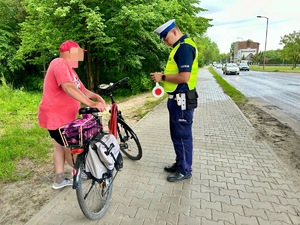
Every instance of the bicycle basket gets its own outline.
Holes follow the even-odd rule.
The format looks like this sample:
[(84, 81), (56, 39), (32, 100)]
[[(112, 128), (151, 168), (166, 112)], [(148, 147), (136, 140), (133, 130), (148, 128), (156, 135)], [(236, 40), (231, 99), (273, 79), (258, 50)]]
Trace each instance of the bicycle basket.
[(89, 139), (97, 133), (102, 130), (102, 125), (90, 114), (83, 114), (82, 118), (80, 119), (75, 120), (68, 124), (60, 128), (59, 129), (62, 138), (64, 143), (65, 147), (74, 147), (83, 146), (85, 140)]

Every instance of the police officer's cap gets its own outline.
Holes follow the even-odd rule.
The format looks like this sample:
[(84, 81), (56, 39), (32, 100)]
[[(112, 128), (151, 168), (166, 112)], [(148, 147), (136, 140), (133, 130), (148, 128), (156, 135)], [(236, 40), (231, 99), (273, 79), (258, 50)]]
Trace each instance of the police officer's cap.
[(154, 33), (158, 34), (162, 40), (165, 38), (169, 31), (175, 27), (176, 26), (175, 21), (175, 19), (172, 19), (160, 26), (156, 29), (155, 28)]

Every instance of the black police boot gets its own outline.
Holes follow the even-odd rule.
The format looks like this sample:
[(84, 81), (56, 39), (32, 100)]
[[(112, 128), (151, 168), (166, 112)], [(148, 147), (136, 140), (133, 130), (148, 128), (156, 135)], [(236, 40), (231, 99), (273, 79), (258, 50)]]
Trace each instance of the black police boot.
[(167, 177), (167, 180), (170, 182), (175, 182), (180, 181), (186, 179), (188, 179), (192, 177), (192, 174), (184, 175), (178, 172), (176, 172), (172, 174)]
[(177, 163), (173, 163), (173, 164), (168, 165), (164, 167), (164, 169), (166, 172), (175, 173), (177, 170)]

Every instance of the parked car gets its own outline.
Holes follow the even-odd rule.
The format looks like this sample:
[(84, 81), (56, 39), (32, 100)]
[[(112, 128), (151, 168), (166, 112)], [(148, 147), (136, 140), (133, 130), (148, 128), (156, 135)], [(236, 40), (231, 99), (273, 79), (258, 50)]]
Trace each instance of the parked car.
[(223, 69), (223, 74), (227, 74), (226, 75), (230, 74), (234, 74), (239, 75), (239, 71), (240, 72), (238, 65), (237, 67), (237, 64), (233, 63), (227, 63)]
[(222, 68), (222, 64), (218, 63), (217, 65), (216, 63), (216, 68)]
[(238, 67), (239, 67), (240, 71), (249, 71), (249, 67), (247, 63), (240, 63)]

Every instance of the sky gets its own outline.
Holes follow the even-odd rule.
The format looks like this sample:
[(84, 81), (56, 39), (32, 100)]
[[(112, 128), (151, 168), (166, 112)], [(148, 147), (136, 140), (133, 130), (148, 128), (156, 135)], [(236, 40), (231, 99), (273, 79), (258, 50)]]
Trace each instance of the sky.
[(211, 40), (217, 44), (221, 53), (229, 53), (230, 49), (231, 43), (238, 41), (245, 41), (249, 39), (260, 44), (259, 51), (264, 51), (265, 47), (265, 43), (267, 20), (266, 18), (257, 18), (257, 16), (263, 16), (268, 17), (268, 25), (267, 44), (266, 51), (271, 50), (282, 49), (284, 46), (279, 44), (282, 36), (292, 33), (295, 31), (300, 32), (300, 0), (201, 0), (200, 7), (208, 10), (208, 11), (200, 13), (200, 16), (207, 18), (213, 19), (212, 23), (213, 27), (208, 28), (206, 34)]

